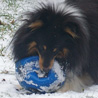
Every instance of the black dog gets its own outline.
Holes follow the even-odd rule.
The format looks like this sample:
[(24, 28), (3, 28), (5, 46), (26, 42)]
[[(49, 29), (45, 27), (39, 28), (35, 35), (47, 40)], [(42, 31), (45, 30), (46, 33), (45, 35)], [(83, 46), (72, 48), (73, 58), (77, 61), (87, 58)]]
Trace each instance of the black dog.
[(28, 18), (25, 22), (17, 31), (13, 38), (13, 52), (15, 60), (16, 61), (20, 60), (25, 57), (34, 56), (38, 55), (40, 59), (39, 60), (40, 69), (45, 72), (48, 73), (48, 71), (52, 68), (54, 60), (57, 60), (60, 65), (63, 66), (64, 71), (66, 71), (66, 81), (64, 85), (59, 91), (64, 92), (68, 90), (82, 91), (85, 87), (95, 84), (98, 84), (98, 0), (67, 0), (63, 2), (58, 2), (58, 0), (55, 3), (54, 0), (50, 0), (51, 2), (46, 3), (42, 3), (40, 7), (34, 11), (28, 14)]

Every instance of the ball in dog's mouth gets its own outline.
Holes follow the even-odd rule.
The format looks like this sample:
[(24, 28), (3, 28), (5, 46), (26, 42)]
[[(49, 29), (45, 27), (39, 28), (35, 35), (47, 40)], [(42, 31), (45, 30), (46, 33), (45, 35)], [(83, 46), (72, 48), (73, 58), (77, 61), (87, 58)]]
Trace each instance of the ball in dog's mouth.
[(58, 90), (60, 88), (61, 88), (65, 81), (65, 79), (66, 75), (61, 67), (57, 61), (54, 61), (54, 63), (52, 69), (47, 73), (41, 71), (39, 67), (39, 57), (32, 56), (34, 57), (29, 57), (21, 60), (17, 62), (16, 63), (16, 76), (21, 86), (26, 89), (31, 91), (32, 93), (35, 89), (37, 90), (41, 92), (41, 93), (54, 92)]

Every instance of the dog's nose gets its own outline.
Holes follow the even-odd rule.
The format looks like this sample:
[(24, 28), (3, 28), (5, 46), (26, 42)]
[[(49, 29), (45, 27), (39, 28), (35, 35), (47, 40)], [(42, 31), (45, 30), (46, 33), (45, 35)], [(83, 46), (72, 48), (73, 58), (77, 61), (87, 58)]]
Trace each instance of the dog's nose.
[(48, 68), (43, 68), (43, 71), (46, 73), (48, 73), (50, 69)]

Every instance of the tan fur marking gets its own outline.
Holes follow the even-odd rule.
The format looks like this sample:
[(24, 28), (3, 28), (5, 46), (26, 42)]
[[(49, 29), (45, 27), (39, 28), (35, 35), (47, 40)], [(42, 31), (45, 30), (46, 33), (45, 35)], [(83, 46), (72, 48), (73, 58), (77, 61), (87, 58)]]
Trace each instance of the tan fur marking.
[(45, 51), (47, 49), (48, 48), (44, 45), (43, 47)]
[(29, 46), (29, 50), (35, 47), (35, 46), (38, 44), (34, 41), (30, 43)]
[(40, 54), (39, 55), (39, 65), (41, 70), (43, 70), (43, 61), (44, 61)]
[(29, 44), (28, 53), (30, 54), (35, 52), (36, 51), (38, 50), (34, 47), (38, 44), (34, 41)]
[(78, 38), (78, 36), (73, 32), (72, 32), (70, 28), (66, 28), (65, 31), (66, 32), (70, 34), (73, 38)]
[(34, 30), (42, 26), (43, 25), (42, 21), (38, 20), (33, 23), (28, 26)]
[(67, 55), (69, 51), (68, 49), (64, 48), (63, 51), (64, 56), (68, 56)]
[(56, 48), (52, 50), (54, 51), (52, 52), (56, 52), (57, 48)]
[(32, 53), (37, 52), (37, 49), (35, 48), (31, 49), (28, 51), (28, 54), (34, 54)]

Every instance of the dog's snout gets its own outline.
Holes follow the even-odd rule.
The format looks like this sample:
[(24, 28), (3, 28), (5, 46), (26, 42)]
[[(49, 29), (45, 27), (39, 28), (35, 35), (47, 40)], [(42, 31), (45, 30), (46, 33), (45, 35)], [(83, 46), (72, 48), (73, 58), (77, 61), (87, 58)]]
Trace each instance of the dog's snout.
[(46, 73), (48, 73), (50, 69), (48, 68), (43, 68), (43, 71)]
[(51, 69), (53, 65), (54, 59), (50, 59), (48, 56), (48, 58), (46, 57), (42, 57), (40, 54), (39, 60), (39, 64), (41, 71), (45, 71), (43, 72), (48, 73), (50, 69)]

